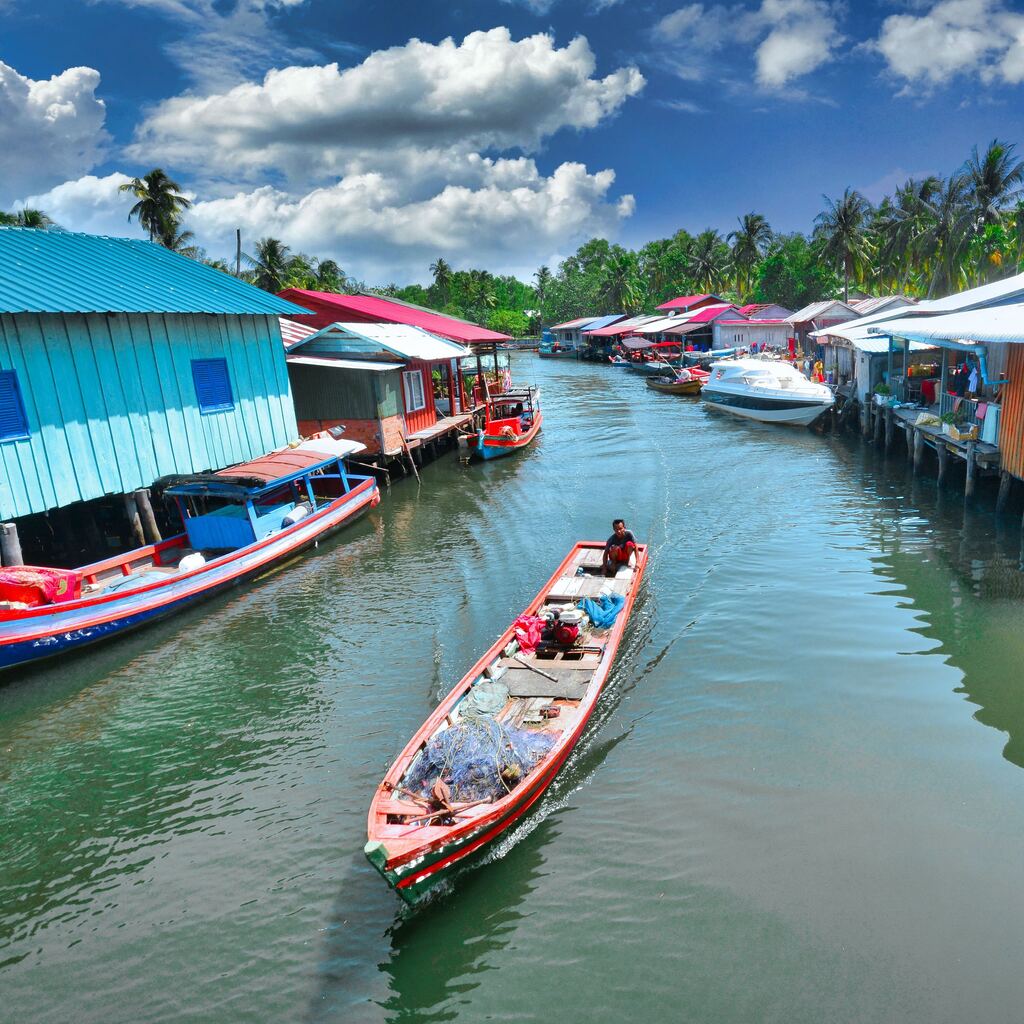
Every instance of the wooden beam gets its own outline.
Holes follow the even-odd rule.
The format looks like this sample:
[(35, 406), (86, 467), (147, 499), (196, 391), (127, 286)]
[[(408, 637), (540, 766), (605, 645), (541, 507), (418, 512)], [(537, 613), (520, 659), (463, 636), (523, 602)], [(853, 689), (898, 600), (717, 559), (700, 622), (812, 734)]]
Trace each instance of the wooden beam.
[(1009, 499), (1012, 487), (1013, 479), (1010, 473), (1005, 470), (1001, 470), (1000, 475), (1000, 481), (996, 505), (996, 515), (1001, 514), (1004, 510)]
[(913, 433), (913, 473), (916, 475), (920, 470), (923, 463), (924, 451), (924, 435), (920, 428), (912, 427)]
[(965, 499), (969, 499), (973, 497), (975, 492), (977, 465), (976, 456), (976, 442), (970, 441), (967, 445), (965, 458), (966, 462)]
[(143, 529), (145, 542), (149, 544), (159, 544), (163, 539), (159, 530), (151, 503), (149, 490), (144, 488), (135, 491), (133, 496)]
[(134, 547), (141, 547), (145, 545), (146, 541), (137, 505), (132, 494), (124, 494), (123, 499), (123, 504), (128, 526), (129, 543)]
[(892, 447), (894, 428), (894, 413), (891, 406), (886, 406), (885, 411), (885, 448), (887, 451)]
[(11, 522), (0, 524), (0, 557), (4, 566), (19, 566), (24, 564), (18, 532), (16, 523)]
[(874, 418), (874, 440), (876, 444), (880, 444), (882, 440), (884, 423), (883, 418), (883, 409), (875, 403), (872, 397), (872, 406)]
[(941, 485), (945, 478), (948, 466), (949, 456), (949, 450), (941, 438), (936, 440), (936, 452), (938, 460), (938, 467), (937, 482)]

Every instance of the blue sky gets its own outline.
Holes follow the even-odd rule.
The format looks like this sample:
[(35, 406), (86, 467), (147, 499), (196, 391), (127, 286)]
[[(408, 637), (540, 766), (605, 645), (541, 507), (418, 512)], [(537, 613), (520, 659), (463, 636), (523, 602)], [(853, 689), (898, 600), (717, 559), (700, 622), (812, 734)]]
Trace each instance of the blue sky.
[(0, 0), (5, 30), (0, 43), (0, 205), (31, 200), (69, 228), (130, 234), (120, 182), (159, 164), (197, 200), (188, 224), (212, 254), (226, 254), (236, 225), (248, 242), (270, 233), (305, 251), (332, 258), (371, 283), (422, 281), (433, 257), (529, 276), (540, 263), (552, 263), (595, 233), (635, 246), (678, 230), (731, 229), (738, 215), (757, 209), (779, 230), (807, 230), (827, 195), (853, 185), (875, 201), (909, 175), (947, 173), (994, 137), (1023, 143), (1021, 104), (1024, 75), (1024, 12), (1004, 0), (744, 0), (706, 4), (661, 0), (468, 0), (459, 4), (325, 0), (107, 0), (70, 4), (47, 0)]

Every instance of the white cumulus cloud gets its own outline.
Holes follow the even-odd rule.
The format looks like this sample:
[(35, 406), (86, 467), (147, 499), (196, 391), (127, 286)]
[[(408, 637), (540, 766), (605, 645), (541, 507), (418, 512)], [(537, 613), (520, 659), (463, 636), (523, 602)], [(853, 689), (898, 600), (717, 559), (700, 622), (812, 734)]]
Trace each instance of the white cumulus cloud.
[(71, 68), (44, 80), (32, 80), (0, 60), (0, 204), (6, 204), (26, 190), (47, 186), (91, 169), (100, 160), (108, 138), (104, 128), (105, 104), (94, 95), (100, 81), (99, 71), (86, 67)]
[[(271, 186), (240, 190), (231, 196), (197, 201), (185, 219), (185, 226), (195, 232), (197, 242), (217, 256), (232, 253), (235, 228), (241, 228), (247, 245), (266, 235), (277, 237), (295, 249), (337, 260), (349, 273), (373, 283), (425, 280), (429, 263), (440, 254), (457, 266), (485, 266), (495, 271), (530, 275), (546, 254), (566, 249), (590, 236), (614, 234), (619, 222), (634, 212), (633, 196), (610, 196), (615, 176), (609, 169), (591, 173), (580, 163), (563, 163), (550, 176), (541, 175), (531, 159), (482, 161), (475, 186), (449, 185), (423, 200), (406, 201), (402, 185), (378, 173), (351, 175), (332, 185), (296, 195)], [(116, 172), (103, 178), (88, 176), (25, 199), (25, 203), (45, 210), (66, 228), (109, 234), (140, 234), (125, 221), (132, 201), (117, 190), (127, 176)]]
[(874, 47), (885, 59), (889, 72), (909, 82), (921, 82), (931, 86), (938, 86), (959, 75), (976, 75), (987, 83), (1002, 81), (1007, 84), (1024, 83), (1024, 15), (1013, 10), (1001, 0), (941, 0), (920, 13), (895, 14), (885, 19)]
[(714, 72), (733, 67), (733, 54), (746, 51), (753, 59), (756, 84), (765, 90), (778, 91), (814, 71), (830, 59), (845, 39), (839, 28), (839, 7), (829, 0), (763, 0), (758, 6), (690, 3), (666, 14), (655, 23), (650, 32), (651, 41), (666, 48), (656, 56), (681, 78), (692, 82), (701, 81)]
[(205, 96), (181, 96), (160, 103), (141, 126), (131, 152), (136, 158), (209, 174), (236, 175), (244, 167), (254, 179), (270, 170), (282, 172), (291, 181), (312, 181), (413, 160), (437, 164), (456, 163), (468, 153), (536, 150), (544, 139), (563, 128), (586, 129), (597, 125), (643, 88), (644, 78), (635, 67), (621, 68), (602, 78), (594, 77), (595, 60), (586, 38), (578, 37), (560, 49), (543, 33), (515, 41), (506, 28), (471, 33), (460, 44), (449, 38), (435, 45), (414, 39), (401, 46), (375, 52), (358, 65), (344, 69), (335, 64), (305, 67), (293, 66), (269, 72), (263, 80)]

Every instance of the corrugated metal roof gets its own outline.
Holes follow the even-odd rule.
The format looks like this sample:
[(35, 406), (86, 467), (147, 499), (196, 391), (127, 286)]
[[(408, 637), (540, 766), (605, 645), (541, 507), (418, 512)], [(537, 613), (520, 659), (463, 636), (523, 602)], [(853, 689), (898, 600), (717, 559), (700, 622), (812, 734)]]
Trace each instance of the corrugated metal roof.
[(591, 323), (598, 318), (590, 317), (583, 317), (552, 326), (549, 330), (566, 330), (575, 329)]
[(787, 318), (787, 322), (794, 324), (813, 321), (832, 307), (837, 306), (851, 314), (851, 319), (858, 316), (857, 310), (841, 300), (824, 300), (807, 305)]
[(720, 297), (710, 294), (702, 294), (681, 296), (664, 303), (655, 308), (659, 310), (677, 309), (684, 310), (688, 310), (697, 303), (712, 299), (718, 302), (722, 301)]
[(435, 361), (467, 357), (472, 354), (470, 349), (415, 326), (404, 324), (380, 323), (334, 323), (299, 341), (292, 351), (300, 351), (316, 339), (327, 338), (338, 341), (344, 351), (361, 352), (389, 351), (401, 358), (425, 361)]
[(855, 308), (861, 316), (864, 316), (890, 309), (904, 308), (915, 304), (915, 300), (909, 297), (901, 295), (872, 297), (850, 301), (849, 305)]
[(661, 333), (668, 328), (679, 326), (689, 321), (689, 316), (685, 315), (662, 317), (636, 328), (637, 334), (654, 334)]
[(303, 314), (308, 311), (221, 271), (147, 241), (50, 230), (0, 227), (0, 313), (195, 313), (251, 315)]
[(936, 313), (970, 309), (1007, 301), (1018, 296), (1024, 297), (1024, 274), (1019, 274), (1004, 280), (954, 294), (940, 299), (922, 301), (916, 308)]
[(957, 312), (939, 316), (921, 317), (907, 317), (890, 321), (869, 329), (873, 334), (882, 333), (922, 341), (955, 341), (989, 343), (1024, 343), (1024, 303)]
[[(871, 325), (852, 326), (852, 321), (815, 334), (826, 334), (830, 339), (847, 342), (850, 346), (864, 352), (877, 353), (888, 351), (888, 337), (884, 335), (873, 334)], [(935, 345), (910, 342), (910, 351), (934, 349)]]
[(584, 333), (603, 328), (613, 324), (623, 319), (626, 314), (611, 314), (599, 318), (588, 325)]
[(712, 321), (723, 314), (729, 311), (734, 311), (736, 307), (728, 303), (721, 303), (702, 307), (694, 311), (687, 316), (690, 323), (706, 323)]
[(675, 327), (665, 329), (664, 333), (673, 335), (680, 336), (698, 331), (704, 326), (703, 322), (696, 322), (691, 320), (683, 323)]
[(415, 326), (438, 336), (460, 342), (498, 342), (511, 340), (510, 336), (461, 320), (452, 318), (437, 312), (391, 300), (385, 297), (361, 294), (357, 295), (344, 295), (299, 289), (286, 289), (279, 294), (300, 304), (307, 298), (317, 305), (329, 307), (338, 311), (338, 321), (343, 323), (350, 319), (345, 312), (370, 317), (379, 322)]
[(643, 325), (664, 318), (659, 315), (645, 315), (627, 319), (607, 327), (592, 332), (592, 337), (617, 337), (631, 332)]
[(316, 328), (307, 324), (303, 324), (281, 316), (279, 320), (282, 338), (286, 350), (305, 338), (316, 332)]
[(778, 319), (719, 319), (718, 324), (722, 326), (729, 326), (752, 327), (782, 325), (788, 324), (788, 320)]
[(326, 355), (321, 356), (305, 355), (298, 353), (291, 353), (286, 356), (286, 362), (336, 369), (344, 369), (377, 372), (384, 372), (402, 369), (406, 364), (402, 362), (386, 362), (371, 360), (364, 360), (337, 358)]

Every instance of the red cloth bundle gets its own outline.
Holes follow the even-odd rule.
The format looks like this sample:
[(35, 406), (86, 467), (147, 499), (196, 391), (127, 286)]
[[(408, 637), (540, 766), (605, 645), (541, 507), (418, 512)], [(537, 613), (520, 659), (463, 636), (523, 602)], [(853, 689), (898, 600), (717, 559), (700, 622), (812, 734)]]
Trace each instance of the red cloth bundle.
[(81, 597), (81, 577), (72, 570), (27, 566), (0, 567), (0, 601), (16, 602), (34, 607), (46, 604), (67, 602)]

